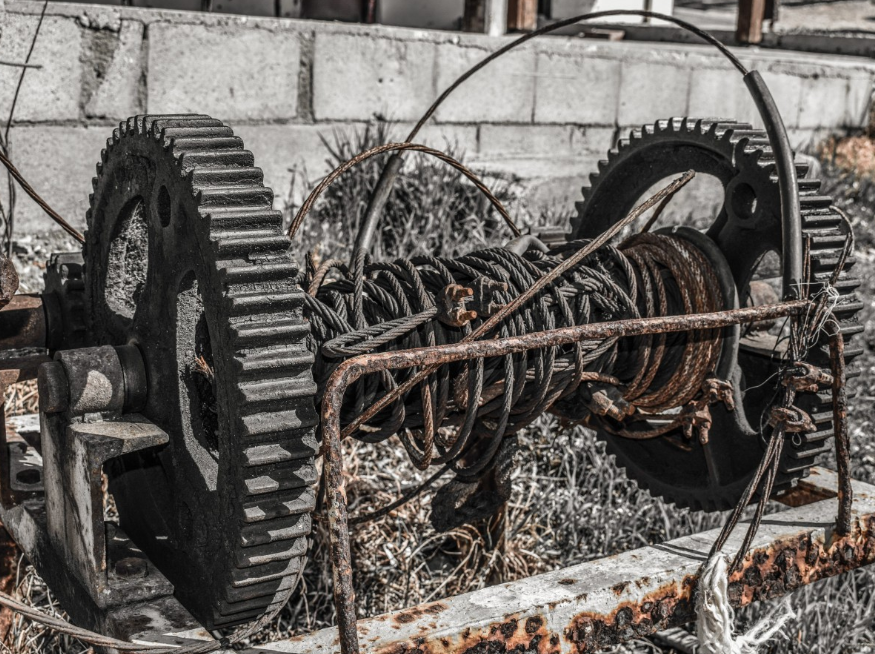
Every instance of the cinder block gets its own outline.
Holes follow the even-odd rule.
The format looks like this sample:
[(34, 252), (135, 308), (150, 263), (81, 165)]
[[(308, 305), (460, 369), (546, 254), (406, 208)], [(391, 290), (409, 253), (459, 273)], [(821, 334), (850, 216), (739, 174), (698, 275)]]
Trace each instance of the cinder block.
[(591, 127), (577, 127), (572, 130), (572, 138), (571, 145), (573, 153), (578, 156), (595, 155), (601, 158), (607, 155), (607, 152), (615, 145), (617, 138), (617, 130), (613, 127)]
[[(13, 161), (31, 185), (59, 214), (80, 231), (85, 228), (85, 217), (92, 188), (91, 180), (96, 175), (96, 165), (100, 160), (100, 154), (112, 132), (110, 127), (30, 126), (14, 126), (10, 131), (10, 154)], [(32, 233), (49, 229), (57, 229), (54, 222), (22, 191), (17, 189), (16, 224), (21, 233)]]
[(332, 143), (339, 130), (351, 134), (354, 128), (347, 126), (316, 125), (242, 125), (234, 128), (235, 134), (241, 137), (246, 148), (253, 152), (256, 166), (264, 171), (264, 184), (274, 190), (274, 208), (283, 209), (291, 202), (300, 203), (304, 190), (316, 183), (334, 167), (328, 163), (329, 153), (321, 137)]
[[(435, 114), (439, 122), (507, 122), (516, 123), (531, 122), (534, 108), (534, 100), (536, 53), (532, 49), (525, 48), (511, 52), (488, 65), (463, 83), (441, 106)], [(463, 47), (450, 43), (438, 45), (437, 54), (437, 93), (441, 93), (463, 73), (490, 53), (480, 48)]]
[(691, 72), (689, 100), (686, 115), (697, 118), (718, 118), (736, 120), (743, 120), (742, 115), (749, 115), (747, 110), (740, 112), (739, 108), (751, 102), (742, 78), (734, 67), (695, 67)]
[(690, 84), (690, 70), (682, 65), (652, 62), (630, 61), (622, 64), (618, 124), (624, 126), (635, 126), (653, 122), (657, 119), (686, 115)]
[(848, 95), (844, 121), (844, 125), (851, 128), (864, 127), (868, 126), (873, 94), (873, 81), (875, 75), (861, 75), (852, 75), (848, 81)]
[[(762, 72), (762, 76), (775, 100), (785, 125), (788, 129), (797, 127), (799, 123), (800, 107), (802, 88), (802, 78), (797, 75), (784, 72), (767, 70)], [(739, 112), (742, 120), (749, 120), (755, 127), (763, 128), (763, 124), (752, 98), (747, 95), (742, 102), (742, 107)]]
[(822, 127), (839, 127), (844, 125), (847, 112), (848, 90), (848, 82), (845, 78), (817, 76), (801, 79), (801, 91), (797, 127), (804, 129)]
[[(414, 140), (418, 142), (440, 150), (449, 151), (460, 157), (469, 157), (475, 155), (478, 151), (478, 127), (474, 125), (448, 124), (442, 124), (430, 122), (425, 125)], [(398, 125), (393, 129), (392, 138), (397, 134), (400, 139), (405, 139), (413, 125)]]
[(427, 42), (376, 38), (367, 34), (356, 35), (348, 34), (318, 33), (315, 38), (313, 72), (313, 112), (316, 120), (369, 120), (377, 116), (392, 120), (410, 121), (418, 119), (434, 99), (433, 77), (434, 73), (435, 45)]
[(480, 129), (480, 139), (479, 155), (482, 159), (525, 156), (536, 158), (548, 156), (555, 157), (572, 155), (571, 127), (566, 125), (505, 125), (483, 124)]
[(592, 57), (587, 51), (582, 50), (575, 56), (541, 52), (538, 56), (535, 99), (535, 123), (572, 123), (588, 125), (612, 125), (616, 119), (619, 99), (621, 65), (619, 61)]
[(209, 114), (227, 120), (269, 120), (294, 118), (297, 114), (298, 78), (300, 63), (300, 45), (298, 35), (288, 32), (277, 32), (236, 25), (212, 26), (157, 24), (148, 26), (148, 113), (196, 112)]
[(791, 128), (787, 130), (790, 144), (794, 151), (812, 153), (816, 151), (817, 147), (832, 135), (834, 135), (834, 131), (830, 128)]
[[(39, 33), (30, 62), (41, 67), (27, 69), (15, 109), (14, 121), (36, 121), (77, 120), (80, 116), (79, 105), (82, 71), (80, 53), (82, 37), (80, 28), (74, 18), (49, 16), (45, 18)], [(38, 16), (7, 13), (0, 42), (0, 58), (12, 62), (24, 62), (38, 24)], [(5, 122), (8, 115), (22, 68), (0, 65), (0, 121)]]
[(122, 21), (114, 49), (110, 54), (105, 69), (94, 80), (97, 86), (93, 89), (85, 107), (86, 116), (98, 118), (111, 118), (121, 120), (138, 113), (142, 112), (139, 87), (142, 74), (141, 54), (143, 39), (144, 25), (138, 22)]

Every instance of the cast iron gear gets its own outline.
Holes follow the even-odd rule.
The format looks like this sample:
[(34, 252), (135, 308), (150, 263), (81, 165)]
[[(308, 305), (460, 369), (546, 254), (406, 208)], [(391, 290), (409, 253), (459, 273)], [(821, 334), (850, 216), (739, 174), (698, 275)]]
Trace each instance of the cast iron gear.
[(296, 580), (304, 563), (314, 504), (316, 438), (312, 355), (306, 346), (310, 328), (302, 315), (303, 293), (294, 286), (296, 267), (290, 259), (280, 211), (272, 210), (273, 192), (262, 185), (262, 172), (229, 127), (205, 115), (138, 116), (122, 123), (108, 142), (94, 182), (85, 248), (86, 294), (93, 337), (97, 344), (136, 344), (142, 352), (148, 379), (148, 402), (142, 413), (170, 434), (170, 444), (157, 451), (125, 456), (107, 471), (123, 528), (172, 582), (182, 603), (208, 628), (245, 622), (276, 606)]
[[(724, 199), (720, 212), (706, 235), (722, 254), (743, 304), (750, 303), (750, 281), (761, 259), (770, 251), (781, 254), (781, 225), (780, 200), (774, 157), (765, 132), (744, 123), (703, 119), (675, 118), (638, 128), (611, 150), (583, 191), (583, 201), (578, 203), (569, 238), (592, 238), (626, 215), (653, 184), (690, 169), (716, 177), (724, 187)], [(756, 437), (765, 410), (775, 401), (775, 382), (768, 381), (776, 367), (770, 348), (749, 338), (741, 338), (733, 382), (745, 392), (735, 412), (712, 406), (714, 421), (709, 444), (721, 469), (709, 473), (702, 447), (694, 442), (692, 451), (682, 451), (663, 438), (648, 440), (631, 440), (601, 432), (609, 448), (630, 476), (653, 493), (680, 506), (711, 511), (734, 507), (762, 455), (762, 442)], [(832, 199), (819, 194), (820, 181), (803, 179), (808, 165), (797, 162), (804, 239), (810, 239), (810, 254), (814, 281), (812, 292), (818, 292), (837, 267), (850, 228), (832, 208)], [(827, 393), (800, 395), (796, 404), (812, 415), (818, 431), (808, 434), (795, 434), (785, 447), (776, 488), (786, 488), (805, 475), (817, 457), (831, 449), (832, 425), (831, 395)], [(835, 286), (840, 295), (834, 311), (846, 341), (863, 329), (854, 318), (862, 305), (854, 294), (860, 282), (849, 274), (855, 259), (850, 256)], [(809, 362), (819, 366), (829, 366), (825, 339), (809, 355)], [(844, 354), (849, 362), (862, 351), (849, 343)]]

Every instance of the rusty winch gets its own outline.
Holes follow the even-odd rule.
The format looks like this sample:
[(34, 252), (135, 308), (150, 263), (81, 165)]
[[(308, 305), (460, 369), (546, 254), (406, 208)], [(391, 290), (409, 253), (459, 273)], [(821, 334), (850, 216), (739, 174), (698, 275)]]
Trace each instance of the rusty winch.
[[(40, 436), (3, 445), (0, 473), (4, 519), (15, 530), (33, 524), (34, 543), (24, 545), (51, 584), (66, 585), (66, 597), (86, 598), (69, 610), (77, 619), (105, 628), (136, 601), (172, 594), (204, 626), (215, 628), (245, 623), (272, 611), (288, 599), (305, 564), (318, 483), (317, 458), (337, 456), (319, 412), (342, 434), (373, 443), (396, 439), (420, 469), (434, 467), (452, 477), (435, 494), (432, 521), (438, 529), (488, 518), (508, 498), (518, 432), (547, 411), (595, 429), (630, 476), (650, 492), (678, 505), (710, 511), (734, 508), (747, 494), (779, 428), (783, 438), (766, 492), (783, 492), (805, 475), (818, 456), (833, 447), (833, 375), (828, 340), (837, 333), (845, 343), (859, 330), (848, 225), (801, 163), (789, 162), (773, 121), (769, 133), (733, 121), (687, 118), (661, 120), (634, 131), (600, 162), (564, 235), (510, 233), (507, 244), (455, 258), (429, 256), (377, 262), (360, 249), (350, 261), (294, 261), (290, 240), (256, 163), (232, 128), (205, 115), (135, 116), (116, 128), (97, 167), (83, 253), (56, 255), (47, 266), (45, 294), (15, 297), (0, 314), (3, 348), (38, 347), (40, 414)], [(724, 189), (716, 219), (704, 228), (654, 225), (604, 244), (599, 237), (622, 224), (655, 184), (688, 171), (717, 178)], [(42, 458), (41, 474), (22, 474), (27, 456)], [(763, 96), (758, 76), (749, 85)], [(107, 517), (109, 497), (118, 517)]]

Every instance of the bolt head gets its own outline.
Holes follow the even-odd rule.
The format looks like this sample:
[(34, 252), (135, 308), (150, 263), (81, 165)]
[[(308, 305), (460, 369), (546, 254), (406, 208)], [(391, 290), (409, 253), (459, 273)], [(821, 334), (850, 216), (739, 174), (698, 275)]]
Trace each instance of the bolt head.
[(131, 557), (127, 557), (115, 562), (114, 570), (117, 575), (123, 577), (139, 577), (146, 576), (147, 570), (147, 564), (145, 560), (141, 558)]

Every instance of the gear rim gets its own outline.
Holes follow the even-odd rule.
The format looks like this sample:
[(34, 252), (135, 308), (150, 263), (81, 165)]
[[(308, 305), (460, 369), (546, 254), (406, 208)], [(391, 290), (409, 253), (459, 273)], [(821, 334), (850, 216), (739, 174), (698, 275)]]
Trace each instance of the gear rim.
[[(145, 457), (129, 457), (111, 470), (111, 489), (118, 502), (122, 525), (170, 579), (186, 607), (207, 627), (229, 626), (254, 619), (284, 600), (303, 566), (315, 497), (316, 417), (310, 355), (306, 342), (309, 331), (302, 315), (303, 296), (293, 283), (297, 268), (290, 260), (280, 212), (272, 210), (273, 192), (262, 185), (262, 174), (231, 129), (205, 115), (138, 116), (119, 125), (102, 154), (87, 219), (86, 298), (96, 343), (138, 343), (149, 371), (150, 400), (143, 413), (171, 433), (171, 446)], [(213, 351), (217, 412), (214, 479), (203, 468), (211, 443), (192, 449), (192, 417), (179, 416), (162, 385), (181, 390), (178, 334), (165, 334), (176, 321), (146, 320), (142, 315), (167, 304), (175, 312), (187, 302), (187, 338), (201, 332), (202, 357)], [(137, 219), (145, 225), (147, 247), (129, 250), (135, 239), (125, 242), (123, 264), (149, 261), (127, 298), (107, 300), (112, 244), (120, 244), (119, 216), (130, 225)], [(160, 355), (176, 353), (176, 365), (169, 373)], [(158, 289), (158, 281), (175, 275), (169, 291)], [(202, 481), (185, 480), (201, 472)], [(190, 389), (176, 400), (193, 397)], [(147, 507), (142, 488), (149, 488)]]
[[(572, 217), (570, 239), (595, 236), (628, 212), (640, 196), (656, 181), (691, 168), (718, 177), (726, 192), (721, 210), (708, 233), (726, 255), (729, 245), (739, 242), (738, 234), (750, 231), (751, 223), (759, 221), (766, 238), (759, 243), (760, 248), (738, 248), (740, 256), (728, 257), (741, 295), (764, 251), (781, 250), (780, 205), (775, 162), (766, 133), (743, 123), (705, 119), (677, 118), (658, 121), (634, 131), (611, 150), (583, 189), (583, 201), (576, 203), (577, 213)], [(682, 483), (689, 481), (689, 472), (672, 476), (672, 469), (658, 472), (646, 460), (666, 453), (646, 451), (663, 445), (628, 441), (597, 430), (618, 462), (639, 485), (677, 506), (708, 510), (732, 509), (747, 483), (748, 472), (717, 493)], [(831, 198), (819, 195), (820, 181), (799, 179), (804, 239), (811, 239), (812, 286), (818, 290), (835, 270), (846, 231), (840, 215), (830, 210)], [(828, 392), (802, 395), (796, 404), (811, 414), (819, 429), (816, 433), (799, 435), (784, 449), (776, 490), (784, 490), (806, 475), (817, 456), (831, 449), (826, 442), (832, 435), (831, 399)], [(863, 329), (854, 319), (860, 305), (853, 293), (860, 282), (847, 274), (854, 262), (850, 258), (836, 284), (841, 297), (835, 311), (846, 340)], [(825, 338), (808, 357), (814, 365), (829, 366)], [(756, 205), (727, 202), (740, 189), (751, 189)], [(715, 411), (714, 432), (734, 423), (722, 408)], [(845, 359), (850, 362), (859, 352), (858, 348), (847, 347)], [(806, 167), (797, 163), (797, 172), (804, 173)], [(742, 350), (739, 360), (750, 357)], [(617, 189), (633, 189), (621, 195)]]

